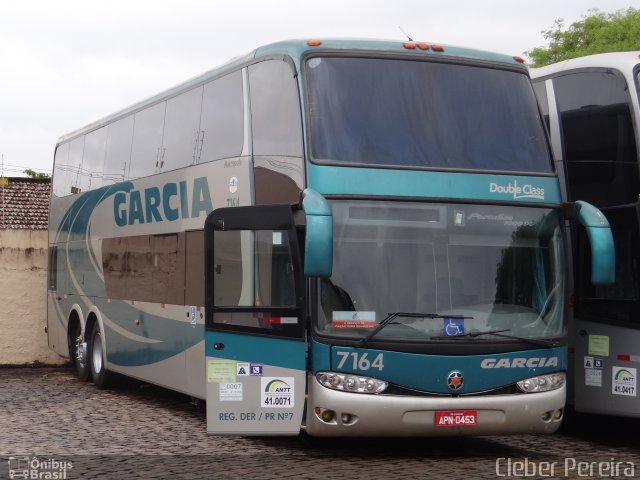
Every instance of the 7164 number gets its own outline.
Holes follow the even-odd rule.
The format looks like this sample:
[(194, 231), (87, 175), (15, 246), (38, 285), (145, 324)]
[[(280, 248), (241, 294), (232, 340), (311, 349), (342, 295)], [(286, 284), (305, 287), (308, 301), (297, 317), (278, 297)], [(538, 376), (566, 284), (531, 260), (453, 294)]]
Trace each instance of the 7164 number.
[(337, 367), (339, 369), (343, 368), (348, 361), (350, 356), (352, 363), (351, 368), (354, 370), (366, 371), (370, 369), (377, 369), (381, 372), (384, 368), (383, 361), (383, 354), (379, 353), (373, 360), (370, 360), (368, 353), (351, 352), (343, 351), (337, 351), (336, 354), (341, 357)]

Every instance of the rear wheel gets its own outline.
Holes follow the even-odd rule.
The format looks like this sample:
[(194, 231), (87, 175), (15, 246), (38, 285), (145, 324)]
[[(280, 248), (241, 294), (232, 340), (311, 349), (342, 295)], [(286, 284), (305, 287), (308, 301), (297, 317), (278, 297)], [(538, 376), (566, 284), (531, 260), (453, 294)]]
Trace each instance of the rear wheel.
[(82, 334), (79, 322), (74, 321), (68, 333), (68, 349), (71, 361), (75, 368), (78, 378), (82, 381), (88, 381), (90, 378), (91, 372), (88, 359), (87, 344), (83, 335)]
[(94, 384), (100, 388), (106, 388), (112, 384), (113, 378), (113, 374), (112, 374), (106, 370), (106, 364), (104, 356), (104, 350), (103, 346), (104, 340), (97, 323), (95, 323), (92, 330), (90, 344), (90, 350), (89, 361)]

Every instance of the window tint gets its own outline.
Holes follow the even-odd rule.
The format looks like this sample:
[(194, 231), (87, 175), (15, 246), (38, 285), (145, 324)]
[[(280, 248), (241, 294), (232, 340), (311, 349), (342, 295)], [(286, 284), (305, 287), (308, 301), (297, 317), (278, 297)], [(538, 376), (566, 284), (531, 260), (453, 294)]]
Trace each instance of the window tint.
[(148, 235), (102, 239), (102, 258), (105, 286), (108, 298), (122, 299), (181, 305), (184, 305), (185, 257), (185, 234)]
[(80, 192), (80, 185), (82, 160), (83, 154), (85, 137), (83, 136), (75, 139), (70, 142), (68, 159), (69, 173), (67, 177), (66, 194), (76, 194)]
[(185, 268), (188, 273), (185, 277), (185, 304), (190, 305), (200, 306), (204, 305), (205, 280), (204, 263), (204, 230), (190, 231), (186, 232), (185, 263)]
[(106, 154), (104, 170), (104, 184), (106, 185), (124, 181), (128, 172), (130, 160), (133, 133), (134, 117), (131, 115), (108, 125)]
[(550, 127), (549, 115), (548, 98), (545, 83), (544, 81), (539, 81), (533, 83), (534, 92), (538, 101), (538, 104), (543, 116), (547, 129), (548, 131)]
[(55, 155), (53, 178), (53, 195), (60, 197), (65, 196), (68, 192), (66, 191), (67, 177), (69, 175), (68, 156), (69, 144), (65, 143), (58, 146), (56, 150)]
[(638, 229), (638, 219), (640, 213), (635, 206), (605, 208), (603, 211), (610, 223), (613, 235), (615, 248), (615, 282), (611, 285), (594, 285), (590, 282), (591, 262), (591, 248), (584, 228), (578, 227), (577, 238), (576, 300), (575, 311), (576, 317), (590, 319), (600, 322), (605, 321), (632, 323), (640, 328), (640, 233)]
[(195, 164), (218, 159), (241, 156), (244, 139), (244, 115), (243, 84), (241, 71), (237, 71), (208, 83), (204, 87), (200, 128), (200, 144), (196, 152)]
[(214, 283), (214, 296), (216, 306), (290, 307), (295, 306), (295, 284), (292, 255), (289, 248), (288, 231), (259, 231), (214, 231), (216, 246), (214, 260), (216, 272)]
[(552, 164), (543, 127), (530, 80), (524, 73), (472, 66), (393, 59), (317, 57), (307, 60), (305, 73), (308, 85), (308, 108), (312, 157), (318, 161), (373, 165), (552, 173)]
[(159, 170), (166, 171), (186, 166), (195, 163), (200, 119), (203, 87), (200, 87), (182, 94), (167, 101), (163, 140), (163, 156)]
[(103, 183), (102, 179), (103, 175), (107, 135), (107, 128), (103, 127), (86, 135), (85, 140), (85, 144), (79, 183), (78, 187), (83, 191), (100, 188)]
[(594, 71), (569, 74), (554, 79), (554, 86), (561, 115), (561, 124), (563, 132), (564, 152), (569, 178), (569, 192), (570, 200), (586, 200), (600, 206), (605, 206), (636, 202), (639, 189), (637, 154), (631, 118), (627, 85), (622, 75), (612, 71)]
[(57, 271), (56, 267), (57, 263), (57, 257), (58, 247), (54, 245), (49, 247), (48, 264), (48, 289), (52, 291), (57, 291)]
[(302, 156), (302, 134), (298, 93), (292, 69), (286, 62), (279, 60), (258, 63), (249, 67), (253, 144), (253, 155), (293, 156), (298, 157)]
[(166, 104), (162, 102), (139, 112), (135, 114), (133, 139), (131, 155), (131, 163), (128, 175), (129, 179), (135, 179), (156, 173), (162, 164), (165, 151), (162, 147), (162, 141)]

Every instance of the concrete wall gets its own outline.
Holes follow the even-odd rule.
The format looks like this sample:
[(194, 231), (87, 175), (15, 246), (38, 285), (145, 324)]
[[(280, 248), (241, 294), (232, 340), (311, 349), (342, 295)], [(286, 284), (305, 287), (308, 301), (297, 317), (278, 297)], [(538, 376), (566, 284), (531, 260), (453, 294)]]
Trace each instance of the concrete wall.
[(62, 364), (65, 360), (49, 349), (45, 332), (46, 320), (47, 239), (47, 230), (0, 230), (0, 365), (18, 365), (39, 363), (50, 364)]

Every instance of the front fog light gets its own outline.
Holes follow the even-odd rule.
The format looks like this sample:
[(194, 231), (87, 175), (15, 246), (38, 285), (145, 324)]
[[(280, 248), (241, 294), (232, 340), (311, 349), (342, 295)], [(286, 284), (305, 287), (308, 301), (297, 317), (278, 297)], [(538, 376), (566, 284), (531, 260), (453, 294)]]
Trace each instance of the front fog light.
[(566, 380), (564, 372), (558, 372), (534, 377), (523, 380), (517, 382), (518, 387), (525, 393), (530, 393), (550, 391), (560, 388), (564, 385)]
[(363, 393), (378, 394), (384, 391), (388, 386), (387, 382), (369, 377), (343, 374), (331, 372), (320, 372), (316, 374), (317, 381), (324, 386), (336, 390), (358, 393)]
[(331, 410), (324, 410), (321, 414), (321, 418), (324, 422), (328, 423), (332, 422), (335, 417), (335, 412)]

